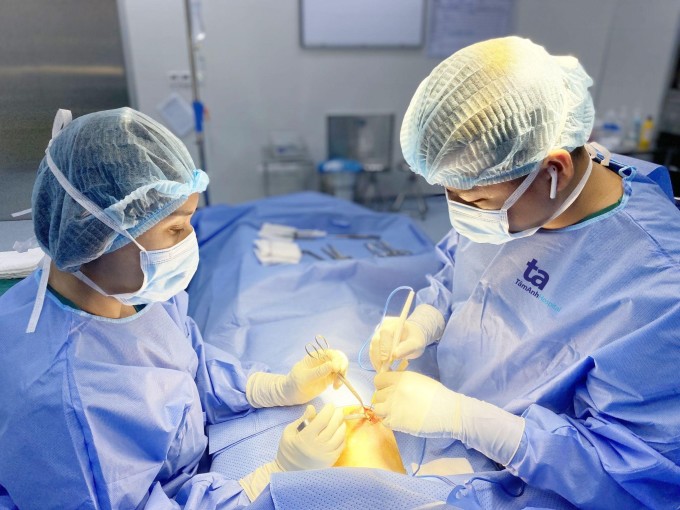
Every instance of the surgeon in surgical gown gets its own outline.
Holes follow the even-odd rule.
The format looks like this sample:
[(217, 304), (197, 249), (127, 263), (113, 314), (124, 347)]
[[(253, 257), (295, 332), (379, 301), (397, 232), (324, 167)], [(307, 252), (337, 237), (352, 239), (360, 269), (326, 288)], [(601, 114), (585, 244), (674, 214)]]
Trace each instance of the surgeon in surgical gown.
[[(375, 410), (391, 428), (420, 436), (456, 439), (475, 449), (533, 487), (554, 493), (578, 508), (678, 508), (680, 498), (680, 213), (657, 185), (631, 167), (615, 162), (605, 148), (587, 145), (594, 119), (589, 77), (575, 58), (553, 56), (529, 40), (511, 37), (482, 42), (460, 50), (438, 66), (418, 87), (401, 126), (401, 146), (411, 170), (444, 187), (453, 229), (437, 245), (441, 268), (417, 294), (416, 306), (395, 345), (396, 318), (385, 319), (371, 341), (371, 360), (377, 370)], [(393, 360), (419, 358), (427, 348), (436, 349), (439, 381), (412, 371), (390, 371)]]
[(198, 266), (198, 243), (189, 221), (208, 182), (207, 174), (196, 169), (185, 146), (159, 123), (136, 111), (124, 108), (86, 115), (73, 121), (69, 111), (59, 110), (45, 157), (39, 168), (31, 201), (36, 238), (47, 255), (40, 269), (0, 297), (0, 509), (31, 509), (240, 508), (249, 504), (266, 487), (273, 472), (332, 467), (343, 449), (345, 432), (342, 410), (327, 404), (319, 413), (310, 405), (304, 415), (310, 425), (298, 432), (299, 419), (284, 430), (276, 458), (238, 481), (200, 469), (207, 446), (204, 425), (239, 417), (255, 408), (302, 404), (312, 399), (347, 370), (347, 358), (331, 349), (325, 362), (306, 357), (284, 375), (266, 373), (263, 366), (241, 363), (226, 353), (204, 344), (195, 323), (187, 314), (187, 294), (183, 291)]

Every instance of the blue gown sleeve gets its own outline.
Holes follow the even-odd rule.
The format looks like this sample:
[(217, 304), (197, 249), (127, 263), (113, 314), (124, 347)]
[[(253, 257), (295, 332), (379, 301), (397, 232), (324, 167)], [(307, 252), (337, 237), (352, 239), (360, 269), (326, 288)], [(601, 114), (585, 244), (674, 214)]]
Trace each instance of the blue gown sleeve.
[(523, 414), (526, 421), (526, 427), (518, 449), (508, 466), (509, 470), (530, 484), (556, 492), (580, 508), (677, 508), (680, 497), (680, 389), (676, 370), (680, 363), (680, 349), (676, 346), (680, 305), (676, 304), (660, 314), (656, 322), (629, 334), (584, 359), (573, 394), (573, 406), (560, 414), (537, 404), (530, 405)]
[(508, 466), (509, 471), (530, 484), (559, 494), (579, 508), (604, 509), (675, 508), (680, 498), (680, 468), (650, 447), (624, 427), (600, 417), (593, 417), (580, 421), (564, 415), (558, 415), (538, 405), (532, 405), (524, 414), (526, 428), (517, 452)]
[(197, 324), (188, 316), (186, 322), (187, 331), (191, 338), (193, 347), (198, 357), (198, 366), (195, 380), (198, 388), (202, 406), (209, 424), (219, 423), (235, 417), (244, 415), (253, 410), (246, 398), (246, 382), (251, 373), (268, 370), (265, 364), (254, 362), (242, 363), (237, 358), (222, 350), (212, 345), (204, 343)]
[(428, 274), (426, 277), (430, 285), (418, 291), (416, 295), (416, 305), (425, 304), (431, 305), (439, 311), (447, 322), (451, 315), (452, 293), (452, 288), (455, 260), (455, 254), (458, 241), (458, 235), (452, 228), (449, 233), (442, 238), (435, 248), (435, 253), (440, 266), (437, 272), (433, 275)]

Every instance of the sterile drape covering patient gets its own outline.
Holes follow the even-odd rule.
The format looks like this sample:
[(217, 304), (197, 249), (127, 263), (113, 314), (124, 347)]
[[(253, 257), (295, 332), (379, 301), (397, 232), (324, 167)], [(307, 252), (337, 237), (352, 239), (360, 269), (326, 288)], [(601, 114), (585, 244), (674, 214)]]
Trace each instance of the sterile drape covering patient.
[(187, 316), (188, 299), (184, 289), (198, 267), (198, 242), (189, 221), (208, 182), (207, 174), (196, 168), (181, 141), (149, 117), (127, 108), (85, 115), (71, 122), (70, 112), (59, 110), (51, 139), (38, 172), (32, 199), (36, 238), (47, 255), (42, 267), (0, 298), (0, 508), (43, 509), (94, 508), (241, 508), (257, 497), (275, 472), (330, 467), (336, 462), (344, 446), (345, 428), (342, 410), (327, 404), (318, 414), (312, 406), (303, 415), (310, 425), (298, 433), (299, 418), (284, 430), (276, 457), (240, 480), (230, 480), (217, 473), (200, 472), (207, 442), (203, 426), (246, 414), (254, 408), (295, 405), (309, 402), (347, 370), (347, 358), (337, 351), (327, 350), (322, 360), (305, 356), (285, 375), (265, 373), (265, 367), (256, 363), (245, 364), (213, 346), (206, 346), (193, 320)]
[[(575, 58), (553, 56), (529, 40), (511, 37), (482, 42), (460, 50), (438, 66), (419, 86), (406, 113), (401, 131), (402, 151), (413, 171), (444, 187), (453, 229), (437, 246), (441, 267), (417, 296), (416, 307), (393, 345), (396, 318), (385, 320), (371, 342), (371, 361), (380, 373), (376, 377), (375, 412), (393, 429), (421, 436), (457, 440), (489, 457), (532, 487), (555, 493), (579, 508), (678, 508), (680, 493), (680, 213), (656, 184), (631, 167), (615, 162), (605, 148), (586, 145), (595, 118), (589, 87), (593, 82)], [(414, 372), (385, 371), (386, 359), (417, 359), (429, 347), (436, 349), (439, 381)]]

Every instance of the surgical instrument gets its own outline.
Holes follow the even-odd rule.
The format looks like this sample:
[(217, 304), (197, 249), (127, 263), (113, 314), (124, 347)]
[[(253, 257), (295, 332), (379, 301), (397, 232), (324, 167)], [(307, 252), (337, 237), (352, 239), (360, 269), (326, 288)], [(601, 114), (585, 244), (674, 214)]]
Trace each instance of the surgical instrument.
[[(332, 237), (350, 239), (368, 239), (379, 240), (381, 235), (375, 234), (347, 233), (329, 233), (323, 230), (313, 229), (300, 229), (286, 225), (265, 222), (262, 225), (259, 232), (260, 237), (267, 238), (278, 238), (304, 240), (305, 239), (311, 240), (326, 237)], [(32, 211), (29, 208), (28, 212)]]
[(382, 239), (379, 239), (376, 243), (385, 250), (388, 254), (388, 256), (400, 256), (411, 255), (412, 253), (411, 251), (407, 250), (394, 248)]
[(340, 253), (333, 245), (329, 244), (325, 247), (320, 248), (324, 253), (330, 257), (335, 260), (341, 260), (350, 259), (353, 257)]
[[(305, 350), (309, 356), (321, 361), (329, 361), (330, 357), (326, 354), (326, 350), (330, 349), (330, 345), (323, 335), (315, 335), (315, 344), (309, 343), (305, 346)], [(337, 373), (336, 375), (359, 402), (363, 410), (366, 407), (360, 395), (357, 391), (344, 375)]]
[(381, 240), (376, 241), (371, 241), (365, 243), (366, 248), (374, 255), (381, 257), (387, 257), (400, 256), (411, 255), (412, 251), (396, 249), (389, 245), (385, 242)]
[(373, 255), (380, 257), (384, 257), (388, 256), (388, 255), (373, 242), (367, 242), (366, 241), (365, 246)]
[(304, 249), (303, 250), (302, 248), (301, 253), (304, 254), (311, 256), (316, 259), (321, 261), (325, 260), (325, 259), (317, 254), (310, 250)]
[[(355, 413), (344, 416), (343, 420), (346, 421), (357, 419), (361, 419), (365, 418), (368, 419), (365, 413)], [(303, 430), (309, 425), (310, 422), (311, 421), (305, 418), (297, 427), (297, 431), (299, 432)]]
[(356, 239), (363, 239), (380, 240), (382, 236), (375, 234), (354, 234), (351, 233), (347, 234), (329, 234), (329, 235), (337, 238)]
[[(398, 322), (392, 340), (389, 357), (386, 363), (382, 365), (380, 372), (390, 370), (394, 362), (399, 360), (393, 359), (393, 353), (394, 349), (401, 339), (401, 335), (413, 301), (415, 294), (413, 290), (410, 290), (398, 319)], [(398, 371), (402, 371), (408, 366), (408, 360), (401, 360), (401, 361), (396, 370)]]

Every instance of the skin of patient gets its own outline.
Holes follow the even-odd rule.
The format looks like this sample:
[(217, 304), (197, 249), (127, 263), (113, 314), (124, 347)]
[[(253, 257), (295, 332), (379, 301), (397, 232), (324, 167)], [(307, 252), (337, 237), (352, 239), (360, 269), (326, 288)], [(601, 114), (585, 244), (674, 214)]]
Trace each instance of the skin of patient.
[[(366, 467), (383, 469), (398, 473), (406, 474), (394, 434), (391, 429), (384, 426), (380, 419), (376, 417), (370, 409), (365, 409), (368, 418), (351, 419), (346, 421), (346, 440), (344, 449), (335, 465), (337, 467)], [(348, 406), (343, 409), (345, 415), (363, 412), (360, 406)]]

